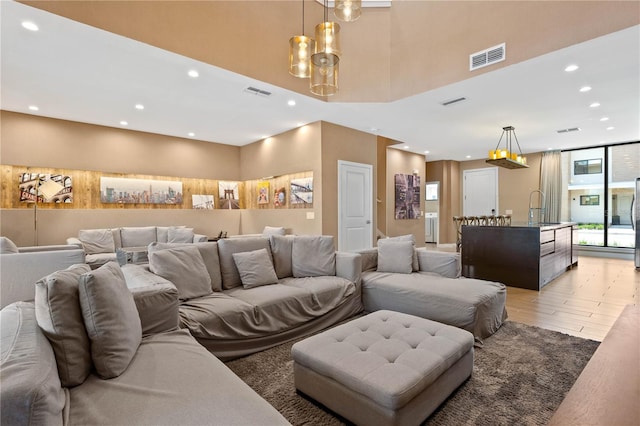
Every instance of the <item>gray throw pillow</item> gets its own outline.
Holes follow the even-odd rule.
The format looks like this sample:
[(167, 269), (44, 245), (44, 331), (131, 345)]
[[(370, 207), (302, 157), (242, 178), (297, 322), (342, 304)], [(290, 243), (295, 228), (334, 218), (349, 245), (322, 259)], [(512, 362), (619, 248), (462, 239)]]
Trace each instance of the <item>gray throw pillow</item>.
[(264, 248), (270, 253), (269, 240), (263, 237), (244, 237), (242, 238), (224, 238), (218, 241), (218, 248), (223, 289), (231, 289), (242, 285), (241, 279), (233, 258), (233, 253), (252, 251)]
[(174, 227), (170, 227), (168, 231), (168, 243), (193, 243), (194, 233), (193, 228)]
[[(410, 234), (405, 235), (387, 238), (387, 240), (407, 241), (411, 241), (415, 250), (415, 239), (414, 235)], [(414, 252), (412, 262), (412, 270), (415, 272), (420, 270), (418, 257), (417, 253)]]
[(0, 254), (14, 254), (19, 253), (19, 251), (16, 245), (9, 238), (2, 236), (4, 237), (0, 237)]
[(71, 387), (83, 383), (90, 373), (92, 364), (91, 360), (90, 343), (85, 326), (79, 300), (79, 277), (91, 270), (88, 264), (79, 264), (60, 271), (55, 272), (41, 279), (36, 283), (35, 294), (35, 313), (38, 325), (50, 342), (55, 355), (58, 373), (63, 387)]
[(116, 377), (124, 372), (133, 358), (141, 342), (142, 336), (141, 324), (137, 309), (132, 294), (127, 287), (122, 271), (116, 262), (110, 262), (95, 270), (81, 275), (79, 281), (79, 288), (80, 304), (86, 330), (91, 342), (91, 356), (98, 376), (105, 379)]
[(247, 289), (259, 286), (277, 283), (278, 279), (273, 266), (271, 259), (267, 250), (263, 248), (258, 250), (247, 252), (233, 253), (232, 255), (237, 268), (240, 275), (243, 287)]
[(172, 282), (178, 290), (180, 300), (186, 300), (207, 295), (212, 293), (211, 280), (209, 273), (204, 263), (203, 257), (197, 247), (193, 245), (189, 245), (163, 250), (153, 251), (149, 253), (149, 269), (155, 274)]
[(293, 277), (335, 276), (335, 250), (333, 236), (295, 236), (293, 241), (292, 254), (292, 269)]
[(377, 271), (380, 272), (401, 273), (406, 274), (412, 273), (413, 268), (412, 268), (414, 249), (412, 241), (406, 241), (387, 239), (382, 239), (378, 241), (378, 256)]
[(188, 244), (197, 247), (202, 257), (209, 274), (211, 281), (211, 287), (214, 292), (222, 291), (222, 281), (217, 242), (183, 243), (161, 243), (153, 243), (148, 246), (148, 251), (149, 253), (160, 250), (171, 249)]
[(115, 252), (115, 244), (112, 231), (109, 229), (92, 229), (88, 230), (79, 230), (78, 239), (82, 242), (83, 248), (86, 254), (113, 253)]

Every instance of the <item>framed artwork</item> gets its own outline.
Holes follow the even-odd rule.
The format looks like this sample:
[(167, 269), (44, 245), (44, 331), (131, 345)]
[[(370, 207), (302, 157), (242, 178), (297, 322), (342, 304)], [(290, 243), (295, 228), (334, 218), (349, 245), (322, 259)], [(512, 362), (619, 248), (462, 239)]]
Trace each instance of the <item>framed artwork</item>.
[(305, 178), (301, 178), (291, 179), (290, 186), (291, 190), (290, 199), (291, 204), (313, 204), (313, 177), (307, 177)]
[(410, 219), (415, 219), (420, 217), (420, 177), (415, 175), (396, 174), (394, 177), (395, 181), (395, 220)]
[(192, 209), (199, 209), (210, 210), (214, 209), (215, 205), (214, 200), (214, 195), (192, 195)]
[(168, 181), (145, 179), (110, 177), (100, 177), (100, 197), (102, 203), (146, 204), (169, 204), (174, 205), (183, 203), (182, 182), (178, 181)]
[(269, 203), (270, 183), (267, 181), (260, 181), (257, 185), (258, 194), (257, 197), (257, 204), (262, 205), (267, 204)]
[(19, 198), (21, 202), (31, 202), (46, 203), (73, 203), (73, 189), (71, 176), (56, 174), (28, 173), (22, 173), (19, 179)]
[(219, 181), (219, 199), (220, 209), (240, 209), (239, 194), (239, 182), (225, 181)]
[(438, 200), (439, 188), (439, 183), (437, 182), (427, 182), (425, 188), (425, 200), (428, 201), (436, 201)]
[(279, 187), (281, 188), (277, 188), (274, 192), (274, 198), (273, 203), (274, 207), (282, 207), (286, 206), (287, 197), (286, 196), (286, 188), (284, 187)]

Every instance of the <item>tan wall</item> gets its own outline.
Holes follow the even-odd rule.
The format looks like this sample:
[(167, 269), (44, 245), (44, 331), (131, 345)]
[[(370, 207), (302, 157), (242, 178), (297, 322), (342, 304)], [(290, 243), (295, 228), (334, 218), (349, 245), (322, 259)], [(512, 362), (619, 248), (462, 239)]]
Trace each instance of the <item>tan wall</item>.
[[(640, 23), (640, 1), (438, 1), (394, 0), (391, 7), (366, 9), (357, 22), (341, 24), (343, 54), (340, 63), (340, 92), (329, 101), (389, 101), (419, 93), (504, 67), (556, 50)], [(308, 81), (291, 77), (286, 71), (288, 39), (302, 31), (301, 2), (276, 0), (158, 1), (28, 1), (24, 3), (244, 75), (308, 95)], [(468, 55), (507, 41), (506, 61), (470, 73)], [(316, 1), (306, 0), (305, 34), (312, 35), (314, 26), (322, 20), (323, 8)]]
[[(322, 215), (322, 233), (326, 235), (333, 235), (337, 242), (338, 232), (338, 160), (341, 160), (373, 165), (373, 194), (376, 194), (377, 152), (377, 136), (330, 123), (322, 122), (322, 184), (323, 190)], [(375, 197), (372, 197), (372, 210), (374, 217), (373, 233), (372, 237), (375, 242), (376, 216)]]
[(439, 215), (438, 228), (439, 226), (438, 244), (454, 244), (457, 239), (456, 229), (452, 220), (453, 216), (461, 215), (461, 195), (460, 162), (449, 160), (441, 160), (443, 161), (427, 162), (426, 167), (427, 181), (440, 181)]
[[(498, 184), (499, 192), (498, 196), (499, 210), (499, 214), (506, 214), (506, 210), (512, 210), (512, 223), (526, 223), (528, 219), (528, 214), (529, 198), (531, 191), (539, 189), (540, 177), (541, 153), (526, 154), (529, 168), (523, 169), (509, 169), (498, 167)], [(462, 177), (465, 170), (478, 169), (488, 167), (494, 167), (485, 162), (485, 160), (475, 160), (460, 162), (460, 181), (462, 185)], [(462, 206), (462, 188), (460, 194), (460, 206)]]
[(420, 198), (420, 209), (424, 212), (424, 195), (425, 167), (424, 156), (408, 152), (394, 148), (387, 148), (387, 156), (386, 195), (387, 203), (386, 210), (387, 222), (386, 227), (388, 236), (396, 236), (409, 234), (413, 234), (416, 240), (416, 245), (420, 247), (425, 246), (425, 220), (423, 216), (418, 219), (395, 220), (395, 207), (394, 203), (395, 197), (395, 185), (394, 178), (395, 174), (412, 174), (416, 169), (420, 178), (421, 189)]

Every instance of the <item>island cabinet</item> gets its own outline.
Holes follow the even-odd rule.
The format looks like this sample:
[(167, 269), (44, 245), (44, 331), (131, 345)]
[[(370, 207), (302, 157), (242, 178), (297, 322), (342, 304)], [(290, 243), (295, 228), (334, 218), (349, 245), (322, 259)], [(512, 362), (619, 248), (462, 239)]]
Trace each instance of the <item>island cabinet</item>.
[(574, 246), (577, 242), (577, 231), (574, 223), (560, 223), (562, 224), (510, 226), (462, 226), (462, 276), (500, 282), (509, 286), (539, 290), (578, 262), (577, 251)]

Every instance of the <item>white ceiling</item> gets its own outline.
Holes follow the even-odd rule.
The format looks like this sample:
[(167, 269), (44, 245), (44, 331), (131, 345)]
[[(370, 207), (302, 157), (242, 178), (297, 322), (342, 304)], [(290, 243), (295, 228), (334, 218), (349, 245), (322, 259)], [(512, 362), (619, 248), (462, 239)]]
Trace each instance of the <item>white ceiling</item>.
[[(126, 119), (128, 129), (188, 138), (189, 131), (195, 133), (194, 139), (233, 145), (245, 145), (308, 123), (323, 120), (400, 141), (411, 151), (421, 154), (428, 150), (427, 160), (451, 159), (460, 161), (483, 158), (496, 144), (504, 126), (514, 125), (523, 153), (640, 140), (640, 25), (453, 84), (390, 103), (344, 103), (324, 102), (169, 52), (12, 1), (0, 1), (1, 25), (1, 108), (5, 110), (121, 128), (120, 121)], [(272, 92), (269, 98), (244, 93), (248, 85)], [(27, 31), (20, 24), (26, 20), (32, 21), (40, 27), (38, 32)], [(445, 107), (440, 102), (466, 96), (466, 101)], [(558, 134), (556, 130), (580, 127), (580, 132)], [(200, 75), (196, 79), (186, 76), (189, 69), (197, 69)], [(579, 69), (571, 74), (563, 69), (571, 64), (579, 65)], [(583, 94), (578, 90), (586, 84), (593, 89)], [(135, 110), (136, 103), (144, 104), (145, 110)], [(29, 105), (38, 105), (38, 112), (28, 110)], [(287, 103), (290, 99), (297, 102), (292, 108)], [(594, 102), (600, 102), (600, 107), (589, 107)]]

